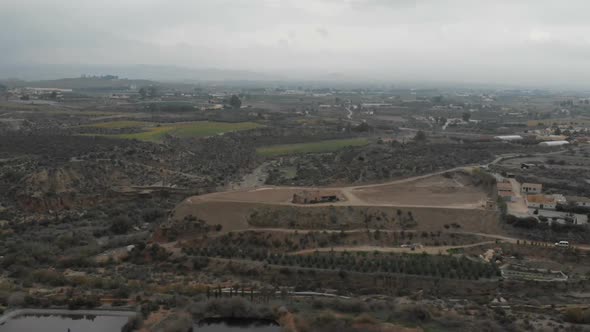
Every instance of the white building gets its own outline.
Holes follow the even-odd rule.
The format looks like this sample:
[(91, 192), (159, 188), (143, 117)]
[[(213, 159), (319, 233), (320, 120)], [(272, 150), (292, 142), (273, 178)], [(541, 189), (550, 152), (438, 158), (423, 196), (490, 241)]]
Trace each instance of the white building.
[(564, 141), (548, 141), (539, 143), (540, 146), (560, 146), (570, 144), (568, 141), (562, 140)]
[(540, 194), (542, 191), (542, 184), (534, 183), (523, 183), (521, 186), (521, 193), (528, 194)]
[(548, 209), (553, 210), (557, 207), (557, 202), (553, 196), (547, 195), (526, 195), (526, 201), (527, 207), (531, 208), (542, 209)]
[(495, 136), (494, 138), (498, 140), (506, 141), (510, 141), (521, 140), (523, 139), (523, 137), (519, 135), (503, 135), (499, 136)]
[(573, 196), (568, 196), (567, 199), (568, 202), (571, 202), (578, 206), (583, 207), (590, 207), (590, 198), (585, 197)]

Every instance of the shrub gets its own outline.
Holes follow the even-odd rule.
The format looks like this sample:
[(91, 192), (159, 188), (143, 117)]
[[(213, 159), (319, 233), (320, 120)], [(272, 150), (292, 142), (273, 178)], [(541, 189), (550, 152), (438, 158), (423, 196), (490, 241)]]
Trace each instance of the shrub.
[(119, 235), (127, 233), (131, 228), (132, 226), (132, 221), (126, 216), (118, 216), (113, 219), (110, 229), (114, 234), (118, 234)]
[(578, 308), (568, 308), (564, 313), (564, 320), (571, 323), (580, 324), (590, 324), (590, 310), (585, 309), (577, 307)]

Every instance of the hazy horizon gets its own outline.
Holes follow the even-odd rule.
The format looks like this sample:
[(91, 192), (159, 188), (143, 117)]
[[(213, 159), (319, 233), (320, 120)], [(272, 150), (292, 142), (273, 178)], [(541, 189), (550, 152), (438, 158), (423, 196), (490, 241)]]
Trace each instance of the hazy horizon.
[(1, 66), (61, 64), (74, 66), (93, 65), (125, 66), (138, 64), (245, 71), (291, 79), (314, 79), (321, 78), (404, 81), (497, 83), (511, 85), (586, 87), (586, 77), (590, 70), (590, 26), (586, 18), (590, 3), (577, 0), (561, 4), (549, 0), (529, 1), (497, 1), (491, 2), (459, 0), (448, 1), (324, 0), (270, 0), (250, 1), (228, 0), (172, 1), (152, 0), (104, 1), (100, 2), (64, 0), (49, 2), (38, 0), (25, 1), (5, 0), (0, 5), (0, 44), (4, 45)]

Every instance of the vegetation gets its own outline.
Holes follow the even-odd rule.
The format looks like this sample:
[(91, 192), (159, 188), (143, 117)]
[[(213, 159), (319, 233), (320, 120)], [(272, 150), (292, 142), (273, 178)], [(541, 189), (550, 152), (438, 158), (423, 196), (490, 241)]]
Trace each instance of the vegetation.
[(566, 309), (564, 315), (564, 319), (568, 322), (574, 323), (577, 324), (590, 324), (590, 310), (578, 307), (574, 308), (570, 308)]
[(428, 276), (457, 279), (465, 279), (494, 278), (500, 275), (499, 269), (494, 265), (475, 262), (465, 258), (457, 258), (449, 256), (433, 256), (424, 254), (418, 255), (373, 254), (344, 252), (340, 254), (318, 254), (302, 256), (295, 255), (273, 254), (266, 256), (263, 250), (243, 250), (237, 247), (227, 246), (223, 247), (202, 248), (193, 252), (196, 256), (211, 257), (236, 258), (246, 258), (254, 260), (261, 260), (273, 265), (294, 266), (308, 268), (353, 271), (363, 273), (381, 273), (404, 274)]
[(88, 127), (106, 129), (115, 129), (138, 128), (142, 128), (150, 125), (150, 123), (149, 122), (139, 121), (131, 121), (127, 120), (125, 121), (116, 121), (110, 122), (96, 123), (88, 125), (82, 126), (84, 127)]
[(134, 139), (146, 141), (161, 141), (166, 135), (182, 138), (203, 137), (217, 135), (229, 132), (254, 129), (262, 126), (252, 122), (245, 122), (231, 123), (203, 121), (184, 123), (150, 124), (146, 122), (126, 121), (118, 121), (91, 125), (92, 127), (106, 129), (116, 129), (137, 128), (143, 130), (140, 132), (121, 134), (107, 134), (103, 136), (126, 139)]
[(238, 96), (236, 95), (232, 95), (229, 102), (230, 106), (235, 109), (239, 109), (241, 107), (242, 103), (242, 102)]
[[(587, 96), (564, 96), (539, 90), (467, 90), (390, 87), (320, 87), (302, 82), (300, 87), (231, 82), (232, 86), (123, 80), (111, 75), (34, 83), (6, 80), (0, 108), (0, 310), (15, 307), (42, 307), (81, 308), (119, 306), (139, 309), (144, 317), (128, 323), (125, 330), (189, 330), (195, 320), (207, 317), (256, 317), (277, 320), (287, 331), (385, 331), (409, 328), (428, 331), (574, 330), (589, 322), (584, 297), (563, 295), (589, 293), (590, 266), (585, 244), (590, 242), (590, 227), (544, 216), (542, 208), (523, 219), (508, 215), (510, 205), (498, 197), (495, 174), (514, 173), (520, 182), (540, 182), (545, 193), (589, 197), (590, 150), (585, 144), (590, 108)], [(386, 182), (431, 173), (438, 175), (364, 190), (326, 189), (321, 192), (338, 194), (340, 201), (312, 206), (287, 205), (295, 186), (324, 187)], [(496, 142), (492, 136), (515, 134), (533, 137), (525, 123), (530, 120), (547, 124), (534, 129), (566, 135), (572, 143), (567, 149), (539, 147), (536, 137), (514, 142)], [(288, 185), (284, 200), (264, 200), (273, 192), (253, 189), (263, 184)], [(27, 91), (27, 86), (57, 87), (74, 85), (74, 91)], [(589, 209), (570, 204), (557, 206), (559, 211), (589, 214)], [(498, 210), (481, 207), (495, 198), (504, 222), (496, 225)], [(521, 155), (481, 167), (474, 167), (507, 155)], [(244, 193), (258, 195), (254, 204), (240, 199)], [(571, 242), (569, 249), (552, 246), (561, 239)], [(235, 188), (231, 193), (206, 195)]]
[(257, 153), (266, 157), (271, 157), (294, 154), (315, 153), (330, 152), (342, 149), (346, 147), (361, 146), (369, 144), (369, 140), (365, 138), (356, 138), (352, 139), (326, 140), (325, 141), (305, 143), (280, 145), (269, 146), (260, 148), (257, 149)]

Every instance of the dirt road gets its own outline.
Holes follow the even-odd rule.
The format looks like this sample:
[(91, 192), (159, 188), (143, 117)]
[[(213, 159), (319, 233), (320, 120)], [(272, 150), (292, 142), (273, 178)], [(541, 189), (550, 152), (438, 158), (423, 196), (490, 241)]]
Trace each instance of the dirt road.
[[(413, 195), (420, 198), (416, 203), (405, 194), (397, 192), (375, 196), (375, 191), (392, 189), (390, 187), (419, 181), (451, 172), (469, 169), (477, 166), (462, 166), (450, 169), (413, 177), (395, 180), (381, 183), (355, 186), (329, 187), (324, 188), (320, 187), (265, 186), (212, 193), (188, 198), (186, 202), (194, 204), (205, 201), (218, 201), (242, 203), (260, 203), (277, 205), (296, 206), (302, 208), (312, 208), (326, 206), (363, 206), (386, 207), (415, 208), (437, 208), (462, 209), (482, 209), (485, 204), (484, 197), (474, 198), (475, 192), (463, 193), (461, 197), (467, 201), (459, 201), (459, 191), (451, 195), (455, 202), (440, 202), (441, 195), (429, 197), (428, 193)], [(334, 202), (311, 204), (295, 204), (291, 201), (294, 194), (306, 190), (313, 191), (322, 190), (337, 194), (345, 199)], [(382, 197), (377, 200), (368, 198), (367, 193), (373, 197)], [(468, 191), (467, 187), (459, 188), (461, 191)], [(423, 188), (423, 185), (416, 188)]]
[[(304, 234), (314, 232), (338, 233), (342, 232), (347, 233), (354, 233), (371, 231), (372, 233), (378, 229), (361, 229), (339, 230), (306, 229), (296, 229), (274, 228), (252, 228), (235, 232), (259, 231), (274, 232), (295, 233)], [(499, 240), (510, 243), (525, 242), (530, 242), (530, 240), (495, 234), (491, 234), (478, 232), (451, 231), (446, 233), (468, 235), (473, 235), (496, 240)], [(484, 241), (467, 245), (449, 246), (445, 246), (449, 248), (464, 248), (482, 245), (491, 243), (495, 243), (495, 241)], [(573, 245), (578, 249), (585, 251), (590, 251), (590, 245)], [(387, 233), (394, 232), (400, 232), (401, 230), (385, 230), (381, 229), (378, 231)], [(402, 230), (406, 233), (413, 232), (418, 232), (412, 230)], [(390, 248), (393, 249), (405, 249), (407, 253), (410, 249), (400, 248)], [(427, 247), (430, 248), (446, 248), (442, 246), (438, 246), (436, 247)], [(553, 243), (547, 243), (549, 245), (553, 245)], [(378, 249), (383, 247), (374, 247)], [(359, 247), (351, 247), (355, 249)]]
[(315, 248), (306, 249), (290, 253), (294, 255), (301, 255), (310, 254), (316, 252), (328, 252), (335, 251), (333, 252), (352, 251), (374, 252), (399, 253), (409, 253), (420, 254), (425, 253), (434, 255), (437, 254), (447, 254), (450, 249), (466, 248), (495, 243), (495, 241), (487, 241), (466, 245), (448, 246), (426, 246), (416, 247), (415, 250), (411, 250), (411, 248), (393, 247), (363, 246), (347, 246)]

